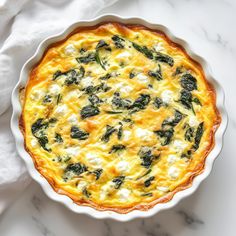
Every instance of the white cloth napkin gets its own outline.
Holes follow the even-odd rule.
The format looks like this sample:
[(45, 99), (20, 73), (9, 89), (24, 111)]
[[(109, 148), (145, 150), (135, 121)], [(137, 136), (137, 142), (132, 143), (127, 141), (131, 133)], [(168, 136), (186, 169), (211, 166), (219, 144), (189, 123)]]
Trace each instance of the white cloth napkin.
[(14, 141), (10, 129), (10, 116), (11, 112), (10, 105), (10, 98), (11, 92), (19, 77), (20, 70), (24, 63), (34, 52), (40, 41), (49, 36), (59, 32), (72, 23), (81, 19), (87, 19), (96, 15), (100, 10), (109, 5), (113, 4), (116, 0), (16, 0), (4, 0), (0, 2), (0, 215), (17, 194), (21, 190), (29, 183), (30, 179), (27, 173), (24, 165), (16, 153)]

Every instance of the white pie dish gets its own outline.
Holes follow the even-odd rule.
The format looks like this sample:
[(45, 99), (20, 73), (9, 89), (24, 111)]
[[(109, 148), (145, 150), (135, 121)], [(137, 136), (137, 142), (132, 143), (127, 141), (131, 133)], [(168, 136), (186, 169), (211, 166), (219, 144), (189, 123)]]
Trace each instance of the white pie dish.
[[(16, 144), (17, 150), (20, 156), (25, 162), (31, 177), (39, 183), (50, 198), (63, 204), (76, 213), (84, 213), (93, 217), (101, 219), (108, 218), (114, 219), (120, 221), (127, 221), (139, 217), (146, 217), (151, 216), (164, 209), (167, 209), (175, 205), (183, 198), (193, 193), (202, 181), (204, 179), (210, 174), (214, 161), (221, 151), (223, 143), (223, 137), (227, 124), (227, 115), (224, 106), (224, 93), (218, 82), (210, 75), (208, 66), (205, 60), (193, 53), (188, 44), (184, 41), (172, 35), (169, 30), (164, 26), (148, 22), (143, 19), (135, 17), (129, 18), (124, 18), (114, 15), (104, 15), (88, 21), (81, 21), (73, 24), (60, 34), (47, 38), (40, 44), (35, 53), (24, 65), (21, 71), (20, 78), (13, 92), (12, 97), (13, 114), (12, 115), (11, 126), (13, 134), (16, 140)], [(28, 79), (28, 75), (32, 68), (42, 57), (46, 48), (53, 43), (62, 40), (78, 27), (92, 26), (104, 22), (110, 22), (110, 21), (123, 23), (126, 24), (140, 24), (152, 29), (160, 30), (166, 34), (170, 39), (183, 47), (192, 58), (201, 64), (205, 73), (206, 79), (214, 86), (216, 93), (216, 105), (222, 120), (215, 134), (215, 146), (209, 154), (206, 159), (204, 170), (201, 174), (195, 177), (192, 183), (192, 186), (175, 194), (171, 200), (165, 203), (161, 203), (156, 205), (147, 211), (143, 211), (135, 210), (125, 214), (121, 214), (111, 211), (99, 211), (87, 206), (80, 206), (76, 204), (67, 196), (58, 194), (53, 189), (44, 177), (39, 173), (35, 167), (32, 159), (28, 152), (25, 150), (24, 143), (24, 138), (19, 128), (19, 120), (21, 113), (21, 106), (19, 98), (19, 89), (25, 86)]]

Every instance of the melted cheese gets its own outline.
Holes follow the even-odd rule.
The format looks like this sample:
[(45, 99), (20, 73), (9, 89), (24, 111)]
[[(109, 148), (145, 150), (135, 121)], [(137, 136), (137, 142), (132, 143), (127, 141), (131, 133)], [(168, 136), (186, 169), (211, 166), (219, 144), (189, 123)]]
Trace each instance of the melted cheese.
[[(40, 63), (35, 67), (30, 76), (26, 89), (22, 118), (25, 136), (25, 145), (34, 160), (39, 171), (51, 184), (55, 190), (68, 195), (78, 204), (121, 212), (127, 212), (133, 209), (147, 209), (160, 202), (167, 201), (180, 189), (186, 188), (192, 182), (192, 177), (202, 171), (204, 161), (213, 144), (211, 137), (219, 121), (215, 104), (214, 93), (206, 81), (201, 67), (196, 63), (177, 45), (169, 41), (163, 34), (151, 31), (140, 26), (124, 26), (117, 24), (108, 23), (91, 29), (81, 29), (67, 39), (50, 48), (46, 53)], [(196, 103), (196, 97), (200, 102)]]

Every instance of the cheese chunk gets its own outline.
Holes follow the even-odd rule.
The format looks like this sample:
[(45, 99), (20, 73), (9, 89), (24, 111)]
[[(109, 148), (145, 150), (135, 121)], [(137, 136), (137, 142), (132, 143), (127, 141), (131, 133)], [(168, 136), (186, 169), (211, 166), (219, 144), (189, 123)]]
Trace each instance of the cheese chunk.
[(119, 172), (123, 173), (129, 171), (130, 166), (129, 162), (125, 161), (121, 161), (117, 164), (117, 168)]
[(169, 104), (173, 99), (173, 92), (169, 90), (166, 90), (162, 92), (161, 97), (164, 103)]
[(86, 155), (86, 159), (87, 159), (89, 163), (92, 163), (90, 164), (96, 167), (101, 167), (102, 165), (102, 161), (96, 154), (92, 153), (87, 153)]
[(136, 74), (138, 75), (136, 76), (139, 82), (145, 84), (149, 83), (149, 79), (148, 76), (145, 75), (141, 73), (138, 73), (140, 74)]
[(65, 52), (66, 55), (71, 55), (76, 53), (77, 51), (77, 50), (73, 44), (68, 44), (65, 48), (64, 52)]
[(127, 201), (129, 197), (131, 192), (129, 191), (131, 190), (125, 189), (124, 188), (120, 190), (119, 189), (118, 193), (117, 193), (120, 198), (121, 201)]
[(180, 173), (179, 169), (177, 167), (171, 166), (173, 167), (170, 167), (168, 171), (168, 175), (169, 175), (171, 179), (175, 179), (178, 178), (178, 177)]
[(50, 86), (49, 89), (49, 93), (53, 95), (56, 95), (60, 93), (61, 89), (61, 87), (59, 85), (55, 84), (54, 84)]
[(196, 117), (194, 116), (190, 116), (189, 120), (189, 124), (191, 127), (195, 127), (198, 126), (199, 123)]
[(147, 141), (148, 141), (152, 140), (153, 134), (154, 133), (146, 129), (138, 128), (137, 128), (135, 132), (136, 133), (136, 137), (137, 137), (142, 140)]

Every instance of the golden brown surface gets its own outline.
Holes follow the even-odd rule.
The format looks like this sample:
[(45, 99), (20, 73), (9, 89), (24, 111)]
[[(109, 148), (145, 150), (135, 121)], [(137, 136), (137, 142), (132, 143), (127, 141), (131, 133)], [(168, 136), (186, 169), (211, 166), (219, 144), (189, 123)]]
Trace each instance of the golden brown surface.
[(190, 186), (194, 177), (203, 171), (206, 156), (214, 145), (214, 133), (221, 120), (215, 106), (215, 92), (205, 79), (202, 68), (188, 56), (181, 47), (171, 42), (163, 33), (150, 30), (141, 26), (127, 26), (116, 23), (108, 23), (95, 27), (79, 29), (64, 41), (53, 45), (48, 49), (39, 64), (32, 71), (26, 89), (22, 117), (20, 125), (25, 136), (25, 147), (32, 157), (36, 167), (57, 192), (68, 195), (79, 205), (88, 205), (100, 210), (110, 210), (125, 213), (135, 209), (146, 210), (161, 202), (169, 201), (175, 193)]

